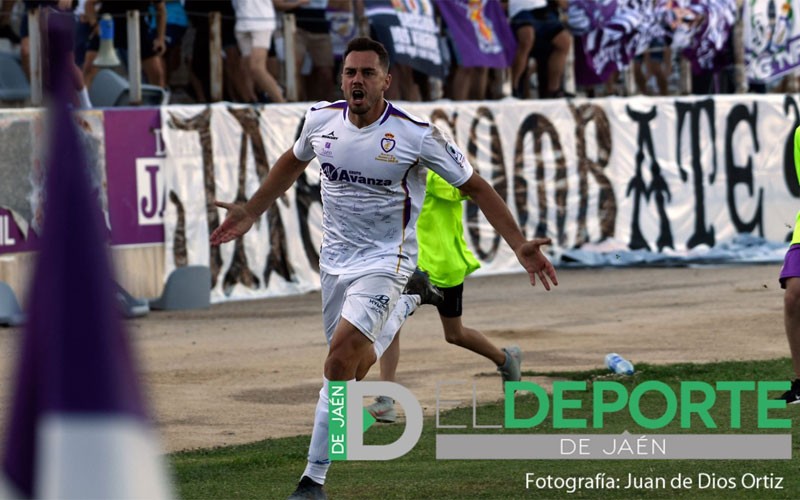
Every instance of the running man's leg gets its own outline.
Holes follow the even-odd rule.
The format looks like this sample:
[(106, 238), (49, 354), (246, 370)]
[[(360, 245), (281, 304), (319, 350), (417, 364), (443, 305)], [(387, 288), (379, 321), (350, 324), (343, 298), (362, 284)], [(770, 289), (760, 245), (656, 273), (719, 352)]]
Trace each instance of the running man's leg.
[(461, 323), (462, 307), (463, 283), (455, 287), (442, 289), (445, 299), (444, 304), (439, 307), (440, 317), (447, 342), (468, 349), (489, 359), (496, 364), (504, 382), (509, 381), (519, 381), (521, 377), (521, 352), (517, 345), (499, 349), (479, 331), (465, 326)]
[(347, 277), (337, 276), (322, 272), (321, 276), (324, 330), (330, 350), (325, 362), (323, 384), (315, 411), (315, 416), (307, 464), (295, 493), (299, 494), (309, 488), (322, 489), (330, 463), (328, 452), (328, 384), (329, 380), (346, 381), (355, 379), (357, 369), (363, 358), (374, 357), (372, 344), (378, 332), (382, 330), (391, 307), (397, 302), (406, 280), (402, 276), (383, 274)]
[(497, 347), (483, 334), (479, 331), (463, 325), (460, 317), (450, 317), (440, 316), (446, 341), (451, 344), (459, 346), (486, 357), (499, 366), (505, 363), (506, 357), (503, 351)]
[(463, 301), (463, 283), (453, 287), (441, 289), (445, 298), (444, 303), (438, 308), (445, 338), (448, 343), (462, 347), (488, 358), (494, 363), (499, 366), (505, 363), (506, 355), (490, 341), (480, 331), (464, 326), (461, 321)]

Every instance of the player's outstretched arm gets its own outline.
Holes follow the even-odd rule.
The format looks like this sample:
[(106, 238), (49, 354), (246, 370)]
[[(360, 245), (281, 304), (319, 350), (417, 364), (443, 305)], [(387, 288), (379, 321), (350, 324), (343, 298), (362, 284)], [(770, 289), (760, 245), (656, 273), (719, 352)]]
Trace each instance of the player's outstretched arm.
[(290, 148), (278, 159), (257, 191), (247, 203), (228, 203), (215, 200), (215, 205), (228, 211), (225, 219), (221, 225), (212, 232), (210, 239), (211, 245), (219, 245), (233, 240), (245, 234), (265, 211), (270, 207), (275, 200), (291, 187), (309, 163), (298, 159)]
[(474, 173), (467, 182), (459, 186), (462, 191), (471, 197), (480, 208), (488, 220), (514, 251), (520, 263), (529, 275), (531, 284), (535, 286), (537, 276), (546, 290), (550, 290), (551, 285), (558, 285), (557, 275), (554, 268), (549, 260), (541, 251), (541, 246), (550, 244), (551, 240), (547, 238), (538, 238), (531, 240), (526, 240), (504, 201), (500, 197), (497, 193), (482, 177)]

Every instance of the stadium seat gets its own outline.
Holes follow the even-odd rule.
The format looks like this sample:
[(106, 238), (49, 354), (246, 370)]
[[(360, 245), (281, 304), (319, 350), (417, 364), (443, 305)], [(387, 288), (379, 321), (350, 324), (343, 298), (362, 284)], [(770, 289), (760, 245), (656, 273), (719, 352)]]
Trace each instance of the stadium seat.
[(0, 325), (9, 326), (14, 326), (21, 325), (24, 321), (24, 315), (13, 291), (7, 283), (0, 281)]
[(16, 55), (6, 52), (0, 52), (0, 102), (18, 102), (27, 101), (30, 97), (31, 89), (27, 78), (23, 70), (19, 59)]
[(211, 273), (208, 266), (186, 266), (176, 268), (168, 277), (161, 297), (151, 300), (149, 304), (151, 309), (160, 310), (177, 310), (207, 308), (210, 304)]
[[(89, 92), (90, 99), (94, 107), (119, 107), (130, 106), (130, 88), (128, 80), (113, 70), (109, 69), (103, 69), (97, 73), (92, 82)], [(164, 89), (156, 85), (142, 84), (142, 106), (160, 106), (168, 103), (168, 95)]]
[(149, 313), (150, 309), (148, 300), (142, 299), (137, 299), (131, 295), (120, 285), (116, 282), (116, 294), (121, 313), (126, 318), (133, 318), (143, 316)]

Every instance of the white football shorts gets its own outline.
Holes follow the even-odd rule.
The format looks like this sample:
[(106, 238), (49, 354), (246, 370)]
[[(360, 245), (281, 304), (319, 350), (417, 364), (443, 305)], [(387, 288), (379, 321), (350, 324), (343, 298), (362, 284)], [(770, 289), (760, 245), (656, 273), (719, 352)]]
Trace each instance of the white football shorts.
[(373, 343), (380, 332), (407, 282), (406, 276), (384, 272), (371, 272), (367, 274), (347, 275), (334, 275), (321, 271), (321, 288), (323, 312), (323, 322), (327, 343), (330, 343), (340, 318), (344, 318), (353, 325)]

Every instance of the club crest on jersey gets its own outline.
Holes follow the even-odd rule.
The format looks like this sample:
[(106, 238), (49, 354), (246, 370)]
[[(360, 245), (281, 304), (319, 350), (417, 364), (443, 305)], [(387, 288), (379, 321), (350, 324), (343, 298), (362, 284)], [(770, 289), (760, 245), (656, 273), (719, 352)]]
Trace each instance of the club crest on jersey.
[(381, 141), (381, 147), (386, 154), (393, 150), (396, 144), (394, 137), (394, 135), (390, 133), (386, 133), (384, 137)]
[(446, 150), (451, 157), (455, 160), (457, 164), (463, 168), (465, 159), (463, 153), (452, 143), (448, 142), (446, 145)]
[(394, 135), (390, 133), (386, 133), (380, 144), (383, 151), (382, 153), (375, 157), (376, 160), (391, 163), (398, 163), (397, 158), (393, 155), (389, 153), (395, 148), (396, 144), (394, 137)]

